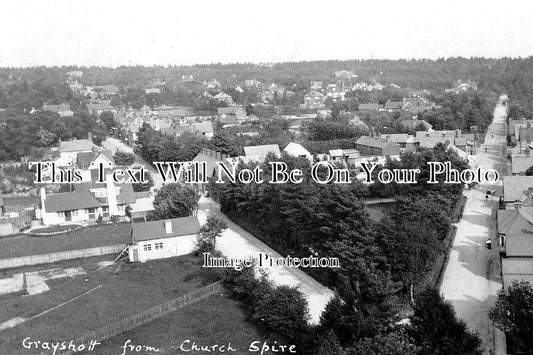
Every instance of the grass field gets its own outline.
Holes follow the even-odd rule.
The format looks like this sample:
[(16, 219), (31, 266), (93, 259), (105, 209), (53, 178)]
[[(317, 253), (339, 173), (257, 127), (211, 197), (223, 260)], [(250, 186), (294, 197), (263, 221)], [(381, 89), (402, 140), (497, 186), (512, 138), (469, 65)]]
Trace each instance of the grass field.
[(130, 224), (125, 223), (119, 224), (109, 224), (82, 228), (75, 231), (57, 235), (45, 236), (30, 236), (21, 234), (16, 236), (0, 238), (0, 258), (8, 258), (57, 252), (70, 250), (83, 249), (111, 245), (125, 244), (129, 242)]
[[(238, 351), (230, 354), (254, 354), (248, 350), (252, 342), (265, 340), (250, 323), (246, 322), (244, 314), (237, 302), (230, 299), (224, 294), (216, 294), (207, 299), (191, 305), (168, 315), (105, 341), (95, 349), (95, 354), (121, 354), (123, 344), (130, 338), (131, 344), (152, 346), (159, 349), (158, 354), (181, 354), (180, 345), (184, 342), (184, 349), (189, 349), (193, 341), (199, 346), (204, 345), (226, 345), (230, 342), (232, 347)], [(149, 352), (141, 352), (137, 354), (154, 354)], [(200, 351), (194, 354), (209, 354)], [(263, 354), (272, 354), (270, 351)]]
[(71, 300), (89, 290), (100, 287), (77, 299), (14, 328), (0, 332), (0, 354), (15, 354), (23, 338), (27, 336), (50, 341), (61, 341), (73, 339), (88, 332), (122, 319), (189, 292), (217, 280), (219, 276), (211, 269), (205, 269), (192, 255), (182, 257), (153, 261), (141, 264), (121, 263), (100, 269), (83, 266), (87, 274), (74, 279), (69, 279), (57, 284), (50, 283), (51, 290), (38, 295), (13, 298), (0, 304), (0, 323), (15, 317), (30, 318), (63, 302)]

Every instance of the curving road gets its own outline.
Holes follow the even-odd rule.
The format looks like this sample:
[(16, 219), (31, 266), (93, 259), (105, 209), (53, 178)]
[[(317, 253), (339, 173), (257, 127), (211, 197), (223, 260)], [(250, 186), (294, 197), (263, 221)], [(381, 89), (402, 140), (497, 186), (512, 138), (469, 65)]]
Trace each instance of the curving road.
[(506, 107), (501, 103), (505, 97), (501, 96), (494, 112), (494, 120), (487, 130), (485, 142), (474, 157), (479, 166), (484, 169), (496, 169), (500, 174), (500, 179), (497, 184), (490, 185), (496, 190), (496, 194), (486, 199), (485, 192), (489, 185), (482, 185), (477, 189), (468, 190), (463, 193), (467, 199), (462, 219), (457, 225), (457, 233), (455, 237), (441, 287), (441, 291), (445, 298), (453, 304), (458, 318), (463, 319), (471, 329), (478, 332), (483, 341), (484, 353), (489, 354), (491, 350), (497, 355), (505, 354), (505, 339), (502, 332), (494, 328), (486, 313), (493, 305), (502, 286), (498, 248), (486, 249), (485, 244), (486, 240), (490, 238), (493, 246), (497, 246), (496, 239), (497, 232), (496, 219), (496, 211), (498, 207), (498, 200), (503, 190), (502, 176), (506, 174), (506, 158), (503, 150), (506, 145), (505, 123)]

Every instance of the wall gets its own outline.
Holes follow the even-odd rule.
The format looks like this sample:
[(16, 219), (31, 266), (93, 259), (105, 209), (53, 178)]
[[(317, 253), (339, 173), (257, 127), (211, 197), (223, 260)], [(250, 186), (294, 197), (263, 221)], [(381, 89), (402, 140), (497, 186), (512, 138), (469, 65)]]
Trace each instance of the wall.
[(96, 256), (110, 254), (119, 253), (126, 248), (126, 244), (120, 244), (120, 245), (97, 247), (87, 249), (75, 250), (45, 254), (35, 255), (5, 259), (0, 259), (0, 270), (28, 265), (33, 265), (50, 263), (62, 260), (74, 259), (79, 258)]

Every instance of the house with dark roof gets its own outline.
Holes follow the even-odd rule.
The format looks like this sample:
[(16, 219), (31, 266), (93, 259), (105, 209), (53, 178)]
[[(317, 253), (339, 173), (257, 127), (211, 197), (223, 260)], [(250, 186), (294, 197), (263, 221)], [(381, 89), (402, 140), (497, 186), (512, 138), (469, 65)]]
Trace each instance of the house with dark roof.
[(423, 125), (426, 131), (428, 131), (432, 129), (432, 125), (426, 121), (425, 120), (413, 119), (408, 119), (406, 120), (401, 120), (399, 123), (404, 127), (410, 130), (415, 130), (421, 125)]
[(145, 262), (149, 260), (168, 258), (188, 254), (193, 252), (198, 238), (200, 234), (200, 225), (197, 216), (190, 216), (165, 220), (161, 220), (133, 223), (131, 230), (131, 243), (128, 247), (129, 260), (132, 262)]
[(63, 103), (65, 104), (55, 105), (48, 105), (44, 104), (42, 109), (44, 110), (42, 111), (47, 111), (54, 112), (58, 114), (62, 117), (73, 117), (74, 112), (71, 109), (69, 104), (67, 103)]
[(103, 183), (98, 182), (98, 177), (99, 169), (90, 170), (90, 180), (79, 183), (73, 184), (74, 188), (73, 192), (53, 194), (47, 194), (44, 188), (41, 188), (41, 200), (40, 217), (45, 225), (54, 225), (66, 223), (94, 222), (101, 216), (104, 220), (112, 216), (125, 216), (126, 206), (135, 203), (135, 197), (132, 184), (127, 182), (121, 183), (115, 183), (112, 179), (112, 174), (115, 169), (109, 169), (104, 171), (105, 179)]
[(367, 136), (361, 136), (355, 143), (355, 149), (361, 152), (361, 155), (374, 155), (383, 156), (398, 155), (400, 151), (400, 146), (396, 143), (391, 141), (383, 140), (378, 138), (374, 138)]
[(217, 109), (219, 122), (226, 126), (232, 125), (236, 125), (246, 120), (246, 111), (241, 107), (236, 106), (232, 107), (220, 107)]
[(98, 117), (104, 112), (109, 112), (113, 114), (113, 115), (117, 113), (117, 109), (108, 102), (107, 101), (103, 101), (101, 102), (92, 102), (87, 104), (87, 109), (89, 113), (97, 115)]
[(304, 101), (303, 105), (306, 107), (315, 107), (317, 108), (324, 107), (326, 98), (326, 96), (319, 92), (315, 90), (312, 90), (304, 96)]

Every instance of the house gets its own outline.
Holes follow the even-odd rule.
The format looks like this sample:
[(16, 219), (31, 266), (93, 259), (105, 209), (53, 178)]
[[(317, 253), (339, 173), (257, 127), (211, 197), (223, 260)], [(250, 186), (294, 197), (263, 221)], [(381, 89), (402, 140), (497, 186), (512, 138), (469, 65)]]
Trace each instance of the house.
[(105, 168), (115, 167), (115, 163), (113, 155), (110, 150), (94, 150), (90, 152), (84, 152), (77, 154), (77, 162), (76, 164), (79, 169), (87, 170), (88, 169), (98, 169), (102, 163)]
[(182, 75), (182, 81), (185, 82), (189, 82), (194, 81), (194, 79), (193, 75)]
[(363, 104), (359, 104), (358, 110), (361, 111), (374, 111), (378, 110), (379, 106), (377, 103), (361, 103)]
[(416, 149), (416, 139), (414, 136), (407, 134), (382, 134), (380, 137), (381, 140), (387, 141), (391, 141), (398, 144), (400, 148), (404, 148), (408, 151), (410, 151), (414, 152)]
[(317, 91), (322, 90), (323, 84), (323, 82), (321, 81), (311, 81), (310, 84), (310, 89), (313, 91)]
[(498, 243), (500, 250), (503, 283), (504, 287), (515, 281), (523, 280), (533, 282), (533, 207), (517, 207), (512, 209), (500, 210), (497, 211), (498, 234)]
[(128, 247), (128, 253), (130, 262), (145, 262), (149, 260), (168, 258), (188, 254), (193, 252), (198, 238), (200, 234), (200, 225), (196, 216), (190, 216), (165, 220), (161, 220), (133, 223), (131, 230), (131, 243)]
[(361, 156), (361, 152), (356, 149), (336, 149), (328, 151), (328, 160), (333, 160), (331, 161), (339, 162), (345, 165), (349, 164), (354, 165), (357, 159)]
[(401, 110), (403, 106), (403, 102), (398, 102), (388, 101), (385, 103), (384, 110), (390, 112), (396, 111), (400, 111)]
[(245, 155), (247, 161), (264, 161), (266, 157), (269, 153), (272, 153), (279, 158), (280, 154), (280, 150), (278, 144), (271, 144), (269, 145), (251, 146), (247, 146), (243, 147)]
[(297, 157), (302, 157), (307, 159), (311, 161), (313, 160), (313, 158), (312, 154), (301, 145), (297, 143), (291, 142), (283, 149), (283, 151), (292, 156)]
[(99, 169), (90, 170), (91, 177), (89, 181), (73, 184), (74, 188), (74, 192), (54, 194), (47, 194), (44, 188), (41, 188), (41, 202), (40, 217), (45, 225), (53, 225), (66, 223), (85, 222), (94, 222), (101, 216), (104, 220), (112, 216), (125, 216), (126, 212), (126, 206), (135, 203), (135, 197), (131, 183), (122, 183), (118, 184), (113, 182), (112, 177), (113, 169), (104, 170), (105, 179), (105, 183), (98, 182)]
[(145, 94), (160, 94), (161, 92), (162, 91), (158, 88), (146, 88), (145, 90)]
[(233, 105), (235, 104), (231, 96), (223, 92), (221, 92), (214, 96), (214, 97), (218, 102), (227, 104), (228, 105)]
[(98, 117), (104, 112), (110, 112), (114, 114), (118, 113), (117, 112), (117, 109), (113, 106), (111, 105), (107, 102), (92, 102), (87, 104), (87, 109), (89, 113), (97, 115)]
[(512, 171), (512, 175), (525, 175), (527, 169), (533, 167), (533, 154), (530, 155), (529, 150), (527, 150), (525, 155), (513, 155), (511, 159)]
[(262, 85), (260, 81), (253, 79), (248, 79), (246, 80), (245, 81), (245, 86), (249, 88), (257, 88), (261, 86)]
[(304, 106), (311, 107), (315, 107), (317, 108), (324, 107), (326, 98), (326, 96), (321, 93), (317, 91), (311, 91), (305, 95), (304, 98)]
[(60, 117), (73, 117), (74, 112), (70, 109), (70, 105), (67, 103), (62, 103), (64, 104), (56, 105), (48, 105), (44, 104), (42, 109), (44, 110), (42, 111), (48, 111), (57, 113)]
[(376, 138), (372, 138), (368, 136), (361, 136), (355, 143), (355, 149), (361, 152), (361, 155), (376, 155), (383, 156), (398, 155), (400, 148), (398, 144), (391, 141), (384, 141), (380, 139)]
[(217, 109), (219, 122), (225, 125), (236, 125), (246, 120), (246, 112), (243, 108), (238, 106), (232, 107), (221, 107)]
[(61, 141), (59, 143), (59, 153), (60, 155), (56, 163), (57, 166), (73, 166), (77, 161), (77, 157), (79, 153), (89, 153), (99, 148), (88, 139), (77, 139), (79, 140)]
[(532, 201), (533, 187), (533, 176), (504, 176), (503, 179), (503, 199), (506, 204), (506, 208), (513, 208), (517, 203), (524, 207), (528, 207), (533, 205)]
[(206, 122), (192, 123), (187, 124), (179, 125), (163, 130), (164, 134), (178, 137), (187, 132), (203, 136), (208, 139), (208, 140), (212, 138), (214, 134), (214, 130), (212, 126), (211, 122)]

